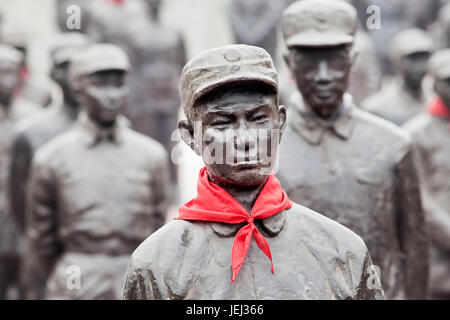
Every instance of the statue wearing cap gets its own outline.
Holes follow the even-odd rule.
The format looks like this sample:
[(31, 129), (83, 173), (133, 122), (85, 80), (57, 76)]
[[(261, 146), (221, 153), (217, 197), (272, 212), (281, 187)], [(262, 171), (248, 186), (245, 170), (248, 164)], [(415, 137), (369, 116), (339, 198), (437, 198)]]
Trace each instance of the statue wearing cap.
[(288, 49), (285, 58), (299, 89), (291, 98), (285, 136), (280, 147), (280, 167), (277, 176), (291, 199), (311, 208), (344, 225), (361, 236), (366, 243), (375, 265), (380, 268), (382, 284), (388, 298), (425, 298), (427, 289), (428, 257), (427, 235), (424, 225), (424, 215), (418, 191), (418, 183), (412, 160), (409, 136), (393, 124), (372, 115), (358, 108), (347, 90), (350, 70), (355, 56), (353, 44), (357, 18), (355, 9), (344, 1), (326, 0), (305, 0), (294, 3), (284, 11), (281, 27)]
[(361, 105), (363, 109), (390, 121), (398, 125), (401, 125), (423, 111), (426, 101), (425, 93), (422, 89), (422, 81), (426, 73), (427, 60), (433, 51), (433, 43), (431, 37), (425, 32), (419, 29), (407, 29), (396, 35), (391, 45), (391, 59), (396, 71), (396, 78), (386, 87), (377, 93), (365, 100)]
[(267, 50), (272, 57), (276, 57), (277, 33), (277, 28), (282, 12), (286, 5), (284, 0), (279, 1), (263, 0), (229, 0), (227, 4), (227, 11), (236, 43), (240, 43), (262, 47)]
[[(126, 102), (128, 89), (126, 76), (130, 66), (126, 54), (116, 46), (109, 44), (98, 44), (88, 47), (73, 58), (69, 68), (69, 78), (82, 110), (73, 128), (51, 140), (38, 149), (32, 161), (28, 193), (27, 234), (35, 276), (46, 279), (45, 297), (49, 299), (116, 299), (120, 298), (129, 257), (133, 250), (150, 234), (164, 224), (168, 201), (168, 178), (167, 153), (159, 143), (128, 128), (127, 123), (121, 114)], [(79, 267), (82, 279), (81, 288), (74, 289), (67, 285), (67, 273), (74, 266)]]
[[(11, 210), (20, 228), (22, 235), (26, 228), (25, 223), (26, 201), (25, 191), (29, 175), (29, 171), (32, 158), (37, 149), (46, 142), (71, 128), (78, 115), (79, 108), (79, 104), (76, 100), (68, 82), (68, 71), (71, 57), (75, 56), (89, 45), (89, 41), (87, 37), (81, 34), (73, 32), (74, 33), (64, 33), (56, 40), (51, 52), (51, 56), (53, 64), (51, 72), (51, 76), (55, 82), (59, 85), (62, 95), (61, 104), (49, 109), (43, 109), (33, 116), (26, 119), (20, 122), (15, 129), (15, 136), (12, 148), (12, 159), (10, 173), (9, 193)], [(26, 284), (26, 294), (27, 299), (38, 299), (43, 297), (43, 285), (31, 284), (31, 280), (23, 279), (23, 283)], [(31, 271), (26, 271), (22, 276), (26, 277)], [(31, 266), (21, 268), (23, 269)]]
[(20, 87), (20, 71), (23, 59), (23, 54), (11, 46), (0, 43), (0, 300), (7, 298), (7, 291), (13, 287), (17, 287), (17, 275), (20, 249), (19, 244), (19, 235), (17, 227), (8, 204), (8, 170), (11, 164), (11, 150), (14, 137), (13, 129), (17, 122), (35, 113), (38, 109), (38, 107), (21, 99), (14, 99), (14, 94)]
[(435, 299), (450, 299), (450, 184), (449, 180), (450, 166), (448, 160), (450, 156), (450, 145), (449, 141), (450, 133), (450, 49), (445, 49), (437, 52), (431, 57), (428, 66), (429, 75), (433, 78), (436, 97), (427, 105), (426, 110), (408, 122), (404, 126), (412, 135), (421, 181), (421, 196), (426, 213), (429, 232), (432, 244), (431, 256), (430, 283), (431, 296)]
[(23, 54), (21, 63), (20, 78), (20, 85), (17, 89), (14, 98), (24, 103), (26, 102), (37, 107), (46, 107), (51, 104), (53, 99), (50, 87), (46, 77), (43, 77), (32, 73), (27, 62), (29, 49), (27, 44), (28, 40), (26, 33), (24, 31), (13, 28), (2, 30), (0, 37), (0, 43), (3, 43), (12, 46)]
[[(152, 18), (147, 21), (133, 21), (133, 24), (129, 24), (127, 36), (123, 40), (123, 46), (127, 51), (133, 70), (130, 76), (130, 87), (129, 102), (124, 113), (131, 121), (135, 130), (149, 136), (163, 144), (169, 154), (171, 153), (176, 141), (172, 140), (172, 133), (176, 130), (179, 110), (181, 103), (179, 88), (179, 76), (186, 61), (184, 39), (179, 31), (166, 26), (159, 20), (161, 0), (146, 0)], [(171, 161), (171, 180), (173, 185), (177, 184), (177, 168)]]
[(290, 201), (273, 174), (279, 142), (285, 126), (286, 108), (278, 104), (278, 78), (271, 57), (264, 49), (246, 45), (230, 45), (204, 51), (187, 63), (181, 75), (182, 100), (187, 119), (179, 122), (180, 137), (206, 162), (198, 178), (197, 197), (180, 207), (179, 216), (146, 239), (134, 252), (128, 270), (124, 291), (124, 299), (384, 299), (382, 288), (376, 285), (370, 289), (367, 285), (372, 263), (364, 242), (353, 232), (322, 215)]

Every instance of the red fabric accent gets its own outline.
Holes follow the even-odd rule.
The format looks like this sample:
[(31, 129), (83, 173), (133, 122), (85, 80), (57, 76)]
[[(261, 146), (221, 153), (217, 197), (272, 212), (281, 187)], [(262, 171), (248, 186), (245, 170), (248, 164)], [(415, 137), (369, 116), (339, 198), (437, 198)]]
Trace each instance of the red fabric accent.
[(427, 110), (430, 114), (450, 120), (450, 109), (445, 106), (441, 98), (437, 97), (427, 106)]
[(114, 5), (121, 5), (127, 0), (102, 0), (108, 2)]
[(270, 259), (272, 271), (274, 273), (273, 262), (268, 242), (259, 231), (254, 224), (254, 219), (264, 219), (272, 216), (292, 207), (292, 203), (289, 199), (285, 191), (281, 189), (281, 186), (278, 180), (273, 174), (269, 176), (264, 186), (255, 202), (250, 215), (244, 207), (226, 191), (209, 180), (206, 167), (200, 170), (197, 188), (198, 196), (191, 200), (179, 208), (179, 216), (175, 219), (189, 220), (223, 222), (233, 224), (237, 224), (247, 222), (248, 224), (240, 229), (234, 240), (232, 249), (231, 260), (233, 274), (231, 282), (234, 282), (237, 275), (241, 268), (250, 245), (251, 241), (253, 235), (258, 246), (266, 255)]

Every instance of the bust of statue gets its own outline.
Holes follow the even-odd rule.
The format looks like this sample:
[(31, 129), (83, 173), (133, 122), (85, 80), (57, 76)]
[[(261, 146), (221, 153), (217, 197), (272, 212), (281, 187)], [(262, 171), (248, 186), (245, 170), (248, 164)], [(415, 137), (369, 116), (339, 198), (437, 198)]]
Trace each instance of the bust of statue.
[(196, 197), (181, 207), (177, 219), (167, 224), (143, 242), (133, 254), (124, 290), (124, 299), (368, 299), (384, 297), (380, 285), (372, 290), (367, 287), (367, 272), (372, 266), (369, 254), (363, 242), (357, 235), (335, 222), (288, 199), (273, 173), (279, 144), (286, 122), (286, 108), (278, 103), (279, 94), (277, 74), (270, 56), (263, 48), (245, 45), (231, 45), (204, 51), (196, 56), (184, 67), (181, 78), (182, 100), (187, 119), (179, 122), (180, 134), (184, 142), (203, 158), (205, 166), (200, 172)]

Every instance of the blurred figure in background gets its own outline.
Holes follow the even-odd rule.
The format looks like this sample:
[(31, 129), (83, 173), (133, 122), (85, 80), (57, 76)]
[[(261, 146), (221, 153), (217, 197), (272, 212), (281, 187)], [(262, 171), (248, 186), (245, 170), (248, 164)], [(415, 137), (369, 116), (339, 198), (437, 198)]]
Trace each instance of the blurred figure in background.
[[(24, 57), (22, 53), (9, 45), (0, 44), (0, 300), (11, 297), (8, 294), (8, 290), (14, 287), (17, 289), (18, 272), (19, 264), (19, 233), (15, 222), (8, 204), (8, 170), (11, 160), (11, 147), (13, 139), (13, 128), (14, 124), (37, 111), (38, 107), (17, 99), (13, 99), (14, 93), (20, 86), (20, 73)], [(16, 297), (19, 292), (16, 290)]]
[(419, 169), (421, 181), (421, 196), (426, 213), (429, 232), (432, 241), (430, 283), (432, 299), (450, 299), (450, 174), (450, 48), (436, 52), (431, 58), (429, 64), (429, 71), (434, 81), (434, 89), (437, 96), (428, 106), (426, 111), (406, 123), (405, 128), (412, 134), (416, 155), (417, 165)]
[(281, 13), (287, 4), (285, 0), (228, 0), (228, 13), (235, 39), (235, 43), (252, 45), (264, 48), (272, 57), (276, 58), (276, 46), (278, 25), (281, 17)]
[[(355, 62), (351, 69), (350, 81), (348, 91), (353, 97), (354, 101), (358, 105), (366, 98), (379, 90), (381, 85), (381, 79), (382, 75), (380, 69), (377, 52), (373, 41), (359, 21), (355, 36), (354, 45), (354, 49), (357, 54)], [(283, 104), (289, 105), (289, 99), (292, 94), (297, 91), (295, 81), (292, 77), (287, 66), (283, 65), (280, 72), (280, 98)], [(338, 1), (345, 1), (354, 6), (355, 1), (351, 0), (335, 0)]]
[[(90, 47), (75, 58), (70, 67), (70, 79), (82, 107), (82, 111), (74, 128), (50, 141), (39, 149), (33, 159), (29, 192), (29, 229), (27, 233), (37, 265), (47, 281), (46, 298), (53, 299), (120, 299), (129, 257), (136, 247), (149, 235), (163, 225), (168, 203), (168, 172), (167, 155), (163, 147), (155, 141), (128, 128), (121, 114), (125, 106), (128, 89), (127, 76), (130, 65), (125, 53), (116, 46), (109, 44), (98, 44)], [(76, 291), (67, 286), (68, 272), (75, 265), (82, 280)]]
[(396, 76), (389, 85), (377, 93), (365, 100), (361, 105), (363, 109), (390, 121), (400, 126), (410, 119), (423, 111), (427, 98), (422, 89), (422, 81), (426, 73), (427, 62), (434, 49), (432, 38), (426, 32), (419, 29), (408, 29), (402, 31), (395, 36), (391, 45), (390, 55), (391, 61), (395, 68)]
[[(10, 200), (12, 212), (16, 219), (22, 234), (26, 229), (25, 213), (26, 211), (26, 187), (28, 180), (30, 164), (34, 154), (39, 147), (54, 137), (70, 129), (78, 116), (79, 109), (79, 105), (69, 84), (68, 73), (71, 57), (75, 56), (90, 43), (88, 38), (80, 33), (64, 33), (57, 38), (51, 51), (52, 64), (51, 77), (60, 87), (62, 94), (62, 100), (60, 105), (50, 109), (44, 109), (34, 116), (20, 122), (15, 129), (16, 133), (12, 149), (12, 158), (10, 174)], [(26, 288), (26, 297), (29, 299), (38, 299), (43, 297), (43, 285), (38, 283), (32, 283), (33, 279), (25, 279), (22, 281)], [(33, 262), (23, 268), (32, 268)], [(29, 274), (31, 271), (26, 271), (23, 275)]]
[(343, 1), (329, 0), (303, 0), (294, 3), (284, 11), (281, 24), (284, 38), (289, 49), (285, 59), (295, 78), (299, 91), (292, 95), (287, 117), (286, 132), (280, 146), (279, 170), (277, 176), (291, 200), (296, 201), (341, 223), (361, 236), (366, 243), (374, 263), (380, 268), (382, 285), (388, 299), (421, 299), (427, 296), (428, 270), (428, 238), (424, 226), (425, 218), (420, 199), (417, 180), (408, 136), (398, 127), (357, 107), (350, 94), (346, 94), (351, 67), (356, 57), (353, 46), (357, 25), (356, 9)]
[[(177, 129), (178, 114), (181, 103), (179, 89), (180, 73), (186, 61), (185, 43), (180, 32), (162, 24), (159, 18), (161, 0), (147, 0), (150, 20), (137, 19), (128, 25), (128, 36), (124, 38), (123, 44), (130, 58), (133, 71), (130, 75), (130, 89), (129, 102), (125, 110), (125, 114), (131, 121), (135, 130), (152, 138), (163, 144), (169, 154), (174, 146), (172, 135)], [(171, 161), (171, 180), (173, 185), (177, 185), (177, 174), (175, 164)]]
[(15, 28), (5, 28), (0, 36), (0, 42), (9, 45), (22, 52), (23, 56), (23, 60), (21, 64), (21, 69), (20, 73), (21, 85), (15, 92), (14, 99), (22, 99), (30, 102), (30, 103), (45, 107), (49, 106), (52, 101), (52, 94), (47, 82), (41, 77), (31, 74), (27, 59), (29, 49), (27, 43), (27, 36), (25, 32)]

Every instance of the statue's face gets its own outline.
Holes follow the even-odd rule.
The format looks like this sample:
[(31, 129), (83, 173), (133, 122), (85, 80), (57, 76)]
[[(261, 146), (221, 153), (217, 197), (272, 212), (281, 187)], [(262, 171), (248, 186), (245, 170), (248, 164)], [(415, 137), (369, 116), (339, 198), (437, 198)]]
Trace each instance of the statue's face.
[(427, 67), (427, 62), (430, 56), (429, 52), (417, 52), (403, 57), (399, 60), (397, 68), (399, 73), (402, 77), (406, 85), (410, 88), (416, 90), (420, 89), (422, 81), (426, 73)]
[(322, 47), (318, 48), (300, 47), (294, 47), (290, 49), (286, 60), (295, 79), (298, 87), (306, 103), (320, 116), (326, 118), (331, 116), (333, 112), (342, 104), (343, 95), (348, 88), (349, 76), (352, 63), (352, 58), (349, 48), (345, 46), (338, 46), (334, 47)]
[(64, 62), (53, 66), (51, 73), (51, 78), (60, 86), (63, 93), (64, 99), (67, 102), (71, 105), (77, 105), (77, 101), (76, 101), (74, 93), (69, 84), (69, 78), (68, 74), (69, 66), (69, 62)]
[[(248, 90), (234, 89), (212, 98), (196, 107), (196, 114), (194, 126), (194, 137), (197, 146), (193, 149), (202, 156), (209, 173), (213, 175), (225, 184), (241, 186), (254, 186), (265, 182), (266, 178), (272, 171), (276, 159), (280, 138), (284, 128), (286, 115), (284, 106), (278, 106), (278, 100), (276, 95), (272, 93), (262, 93), (250, 88)], [(202, 148), (198, 148), (201, 144)]]
[(450, 109), (450, 78), (445, 78), (447, 79), (435, 79), (434, 88), (435, 91), (442, 100), (445, 105)]
[(11, 62), (5, 61), (0, 61), (0, 101), (7, 103), (12, 97), (15, 90), (20, 84), (20, 75), (19, 77), (20, 66)]
[(123, 110), (126, 104), (128, 90), (126, 72), (119, 70), (107, 70), (94, 73), (82, 79), (80, 88), (81, 100), (86, 111), (89, 117), (97, 123), (101, 125), (106, 126), (113, 124), (116, 118)]

